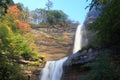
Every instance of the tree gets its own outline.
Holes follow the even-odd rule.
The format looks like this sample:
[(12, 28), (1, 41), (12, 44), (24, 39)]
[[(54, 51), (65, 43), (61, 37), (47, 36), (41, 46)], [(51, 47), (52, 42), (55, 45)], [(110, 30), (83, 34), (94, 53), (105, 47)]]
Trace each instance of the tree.
[(30, 22), (34, 24), (38, 24), (38, 21), (39, 17), (35, 11), (31, 11), (30, 14)]
[(20, 11), (21, 12), (20, 19), (21, 20), (24, 22), (29, 23), (30, 22), (29, 17), (29, 11), (28, 7), (23, 7), (25, 6), (21, 3), (17, 3), (16, 5), (17, 7)]
[(29, 23), (30, 22), (29, 17), (29, 11), (28, 7), (27, 7), (23, 8), (23, 10), (21, 11), (21, 15), (20, 19), (24, 22)]
[(3, 14), (7, 13), (7, 11), (8, 7), (14, 4), (13, 0), (0, 0), (0, 13)]
[(46, 23), (46, 10), (44, 9), (35, 9), (34, 11), (30, 12), (31, 18), (31, 22), (35, 24)]
[(120, 35), (119, 31), (120, 29), (119, 27), (120, 23), (119, 21), (120, 17), (119, 15), (120, 11), (119, 9), (120, 7), (119, 5), (116, 5), (120, 3), (120, 1), (117, 0), (113, 1), (113, 0), (109, 2), (108, 1), (109, 5), (106, 5), (103, 9), (101, 14), (96, 21), (92, 24), (91, 24), (89, 28), (91, 28), (91, 30), (96, 31), (93, 33), (96, 33), (96, 39), (95, 43), (96, 41), (98, 45), (102, 47), (109, 47), (114, 45), (118, 45), (117, 42), (118, 44), (120, 40), (118, 35)]
[(15, 19), (19, 19), (19, 18), (21, 14), (21, 12), (16, 5), (13, 5), (9, 7), (8, 10), (7, 16), (8, 16), (15, 20)]
[(64, 25), (66, 22), (68, 18), (67, 17), (67, 16), (63, 11), (59, 10), (51, 10), (46, 13), (48, 13), (47, 16), (47, 23), (49, 23), (51, 25), (59, 24)]
[(52, 9), (53, 3), (49, 0), (48, 1), (46, 4), (47, 9), (50, 10), (51, 7)]
[[(90, 4), (88, 4), (90, 5), (86, 7), (87, 9), (89, 6), (89, 11), (90, 10), (94, 7), (99, 8), (104, 5), (105, 5), (111, 1), (113, 0), (92, 0)], [(88, 1), (89, 0), (87, 0), (87, 1)]]
[(15, 4), (21, 12), (22, 10), (23, 12), (24, 6), (22, 3), (17, 3)]
[[(119, 16), (120, 10), (120, 0), (92, 0), (92, 5), (89, 6), (91, 7), (95, 7), (99, 8), (99, 6), (103, 8), (102, 9), (101, 13), (97, 19), (87, 27), (94, 35), (93, 34), (94, 39), (92, 43), (89, 45), (92, 45), (93, 48), (98, 48), (102, 51), (103, 51), (96, 59), (96, 61), (86, 64), (88, 65), (86, 66), (91, 68), (91, 73), (86, 76), (85, 75), (85, 79), (80, 79), (83, 80), (107, 80), (105, 79), (112, 80), (118, 80), (120, 79), (120, 75), (118, 73), (120, 72), (120, 68), (117, 66), (120, 66), (119, 62), (120, 62), (119, 56), (120, 56), (119, 52), (120, 52), (120, 21), (120, 14)], [(100, 3), (102, 1), (105, 3)]]
[[(16, 5), (13, 5), (8, 8), (8, 13), (6, 14), (6, 16), (12, 19), (16, 22), (18, 26), (17, 25), (18, 29), (22, 30), (26, 32), (26, 31), (30, 31), (31, 29), (29, 23), (28, 23), (28, 16), (29, 16), (28, 13), (29, 12), (28, 9), (26, 9), (26, 13), (23, 13), (23, 11), (20, 11)], [(21, 16), (23, 16), (21, 17)], [(24, 12), (25, 12), (25, 11)], [(21, 19), (22, 18), (22, 19)]]

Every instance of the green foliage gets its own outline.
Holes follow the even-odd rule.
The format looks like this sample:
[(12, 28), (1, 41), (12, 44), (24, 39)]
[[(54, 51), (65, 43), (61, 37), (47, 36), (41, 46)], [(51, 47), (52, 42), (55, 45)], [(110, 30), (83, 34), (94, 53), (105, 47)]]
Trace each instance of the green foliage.
[(0, 25), (8, 26), (12, 31), (13, 32), (17, 32), (18, 30), (17, 25), (14, 21), (14, 19), (13, 21), (10, 17), (6, 16), (8, 17), (4, 16), (0, 16)]
[(29, 44), (27, 41), (27, 39), (26, 41), (21, 33), (20, 35), (20, 32), (16, 24), (13, 19), (8, 17), (9, 16), (0, 16), (0, 80), (26, 80), (22, 73), (20, 68), (19, 65), (16, 64), (18, 60), (22, 57), (21, 56), (28, 59), (32, 58), (33, 60), (35, 57), (35, 60), (37, 55), (30, 49)]
[(19, 66), (15, 64), (10, 63), (10, 61), (8, 61), (4, 55), (2, 56), (1, 54), (0, 59), (0, 80), (28, 80), (25, 78), (26, 77), (21, 74)]
[(44, 26), (48, 25), (52, 25), (52, 26), (54, 25), (58, 25), (63, 27), (68, 25), (72, 23), (70, 19), (68, 19), (68, 17), (63, 11), (59, 10), (51, 10), (39, 9), (35, 9), (35, 10), (31, 12), (31, 14), (32, 18), (31, 23), (36, 24), (38, 24), (38, 25), (35, 25), (37, 26), (41, 26), (43, 25), (39, 25), (40, 24), (47, 24)]
[(0, 36), (1, 44), (0, 48), (1, 52), (3, 51), (7, 53), (7, 54), (16, 55), (26, 54), (24, 53), (28, 54), (29, 53), (30, 55), (31, 52), (28, 46), (26, 41), (25, 41), (21, 35), (21, 34), (15, 32), (15, 25), (14, 24), (16, 23), (10, 23), (13, 21), (9, 21), (11, 20), (6, 18), (8, 17), (4, 17), (3, 19), (2, 17), (3, 21), (0, 21), (1, 22), (0, 25)]
[(0, 15), (5, 15), (3, 14), (7, 13), (7, 10), (9, 6), (14, 4), (13, 0), (0, 0)]
[(7, 36), (9, 31), (8, 32), (7, 26), (6, 28), (4, 24), (0, 24), (0, 38), (3, 38)]
[(8, 46), (10, 50), (8, 51), (11, 53), (15, 55), (20, 55), (26, 53), (26, 54), (30, 54), (31, 52), (27, 44), (23, 38), (20, 34), (15, 34), (17, 35), (10, 35), (7, 39), (9, 42)]
[(111, 59), (112, 61), (110, 54), (112, 54), (108, 51), (106, 51), (101, 54), (97, 56), (99, 57), (97, 57), (95, 62), (89, 63), (82, 66), (82, 67), (86, 67), (86, 66), (91, 68), (91, 70), (89, 74), (85, 75), (82, 76), (80, 80), (119, 80), (119, 78), (118, 74), (117, 74), (113, 71), (116, 71), (112, 69), (114, 68), (110, 66), (113, 66), (112, 63)]
[[(92, 38), (94, 38), (94, 40), (88, 46), (95, 48), (101, 48), (107, 51), (102, 52), (102, 54), (98, 55), (95, 62), (89, 63), (83, 66), (84, 67), (90, 67), (92, 69), (88, 75), (83, 75), (82, 79), (79, 80), (119, 80), (120, 78), (119, 71), (120, 73), (120, 68), (117, 66), (120, 66), (119, 63), (120, 62), (119, 58), (120, 54), (119, 55), (120, 47), (120, 36), (119, 38), (120, 32), (120, 14), (119, 16), (120, 10), (120, 0), (92, 0), (93, 4), (92, 2), (91, 7), (95, 7), (104, 6), (102, 10), (102, 12), (95, 22), (94, 22), (88, 26), (88, 28), (92, 33)], [(104, 2), (101, 2), (102, 1)]]
[(67, 16), (64, 12), (60, 10), (61, 11), (57, 10), (51, 10), (47, 12), (47, 21), (50, 25), (57, 24), (61, 23), (61, 22), (65, 23), (66, 20), (67, 22)]
[(120, 41), (120, 36), (119, 38), (120, 33), (120, 29), (119, 25), (120, 27), (120, 23), (119, 19), (120, 21), (120, 15), (119, 17), (120, 9), (119, 11), (120, 5), (117, 4), (120, 4), (120, 1), (118, 0), (113, 0), (115, 1), (110, 1), (112, 2), (108, 5), (105, 5), (107, 6), (103, 9), (102, 13), (95, 22), (88, 27), (89, 29), (90, 27), (90, 30), (94, 31), (96, 37), (95, 40), (94, 40), (97, 45), (97, 46), (104, 47), (110, 47), (114, 45), (120, 45), (120, 44), (118, 44)]
[[(90, 4), (88, 4), (90, 5), (86, 7), (87, 9), (89, 6), (89, 11), (90, 10), (94, 7), (97, 9), (104, 5), (109, 4), (107, 3), (114, 1), (112, 0), (92, 0)], [(87, 0), (87, 1), (88, 1), (89, 0)]]
[(16, 3), (16, 4), (18, 8), (18, 9), (22, 11), (24, 8), (23, 4), (21, 3)]

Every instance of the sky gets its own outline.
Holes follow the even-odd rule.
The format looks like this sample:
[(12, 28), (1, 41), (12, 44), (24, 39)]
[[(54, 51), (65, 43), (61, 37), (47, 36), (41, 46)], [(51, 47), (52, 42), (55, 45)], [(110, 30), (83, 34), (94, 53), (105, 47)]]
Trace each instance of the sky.
[[(88, 10), (89, 9), (86, 9), (85, 10), (86, 6), (88, 6), (91, 0), (87, 0), (89, 1), (87, 3), (86, 0), (49, 0), (53, 2), (53, 7), (50, 9), (55, 10), (61, 10), (68, 15), (68, 18), (74, 21), (78, 21), (81, 25), (83, 23), (87, 14)], [(47, 3), (47, 0), (12, 0), (16, 3), (20, 2), (20, 3), (24, 4), (24, 6), (29, 8), (29, 10), (35, 10), (37, 8), (44, 8), (42, 9), (46, 8), (45, 4)]]

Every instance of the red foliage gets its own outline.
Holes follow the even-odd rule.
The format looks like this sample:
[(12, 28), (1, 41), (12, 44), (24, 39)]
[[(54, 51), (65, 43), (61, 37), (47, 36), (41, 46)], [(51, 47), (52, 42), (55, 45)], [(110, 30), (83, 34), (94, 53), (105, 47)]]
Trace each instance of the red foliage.
[(30, 23), (25, 23), (19, 20), (16, 20), (16, 21), (18, 24), (18, 28), (24, 31), (30, 31), (31, 29), (30, 25), (28, 24)]
[(13, 5), (9, 7), (8, 10), (7, 16), (8, 16), (15, 20), (15, 21), (18, 25), (18, 28), (24, 31), (30, 31), (31, 29), (29, 23), (22, 22), (19, 17), (20, 17), (21, 13), (21, 12), (16, 5)]
[(8, 10), (8, 14), (7, 15), (14, 19), (18, 18), (19, 16), (20, 18), (21, 12), (16, 5), (13, 5), (9, 7)]

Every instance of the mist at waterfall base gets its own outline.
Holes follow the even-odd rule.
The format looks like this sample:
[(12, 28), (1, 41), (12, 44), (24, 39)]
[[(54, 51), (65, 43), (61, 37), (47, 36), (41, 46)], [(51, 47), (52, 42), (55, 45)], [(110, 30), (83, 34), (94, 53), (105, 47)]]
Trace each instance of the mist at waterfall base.
[[(82, 47), (86, 46), (88, 42), (87, 36), (86, 33), (87, 35), (85, 28), (87, 26), (94, 21), (95, 21), (96, 18), (100, 12), (95, 10), (95, 8), (94, 8), (90, 11), (88, 12), (90, 13), (88, 13), (84, 23), (82, 24), (84, 25), (79, 25), (77, 28), (75, 36), (74, 44), (73, 53), (75, 53), (80, 50), (82, 49)], [(69, 58), (67, 57), (61, 59), (60, 60), (54, 61), (47, 61), (47, 62), (45, 66), (41, 72), (40, 79), (41, 80), (61, 80), (61, 78), (63, 71), (63, 66), (64, 62)]]

